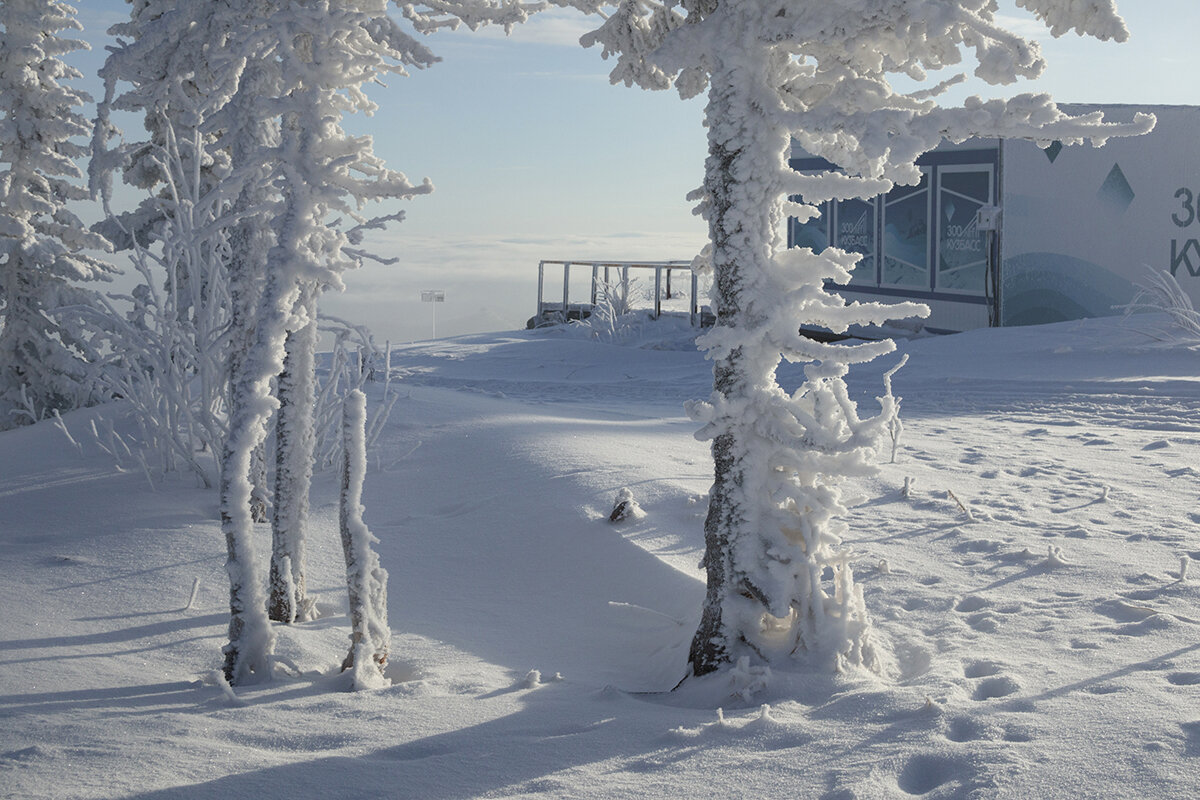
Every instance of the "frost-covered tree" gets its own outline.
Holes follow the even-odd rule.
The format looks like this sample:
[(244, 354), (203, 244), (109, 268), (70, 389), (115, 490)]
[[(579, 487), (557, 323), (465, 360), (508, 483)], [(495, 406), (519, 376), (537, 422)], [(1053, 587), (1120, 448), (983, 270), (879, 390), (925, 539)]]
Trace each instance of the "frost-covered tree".
[(95, 306), (95, 294), (76, 285), (80, 281), (106, 279), (113, 269), (87, 252), (108, 249), (104, 239), (90, 232), (67, 207), (68, 201), (86, 199), (89, 192), (72, 181), (82, 176), (75, 162), (86, 150), (71, 139), (87, 134), (90, 128), (77, 110), (88, 98), (62, 82), (82, 76), (59, 58), (64, 54), (87, 47), (86, 43), (57, 35), (64, 30), (79, 29), (74, 9), (58, 0), (4, 0), (0, 8), (0, 290), (0, 429), (35, 421), (48, 412), (76, 407), (96, 399), (97, 386), (91, 364), (97, 358), (75, 311), (66, 319), (55, 310)]
[[(244, 3), (216, 2), (182, 4), (169, 0), (132, 0), (129, 19), (109, 29), (117, 41), (100, 72), (107, 91), (98, 105), (90, 173), (93, 188), (103, 199), (110, 218), (98, 227), (121, 249), (131, 249), (146, 281), (134, 294), (132, 305), (148, 307), (134, 316), (139, 324), (124, 327), (114, 349), (141, 353), (149, 363), (166, 360), (173, 366), (170, 374), (122, 361), (110, 372), (117, 381), (136, 385), (152, 405), (169, 406), (168, 398), (190, 399), (191, 404), (143, 423), (157, 441), (172, 442), (180, 450), (187, 446), (183, 418), (199, 418), (211, 433), (202, 444), (218, 453), (223, 448), (231, 376), (248, 342), (234, 340), (233, 332), (250, 328), (241, 321), (254, 316), (271, 236), (268, 223), (272, 194), (266, 165), (232, 166), (239, 155), (278, 142), (277, 122), (241, 112), (231, 100), (240, 74), (221, 57), (234, 30), (229, 21)], [(126, 184), (145, 190), (148, 194), (134, 210), (113, 212), (111, 182), (118, 172)], [(139, 114), (148, 136), (143, 140), (125, 139), (111, 121), (114, 110)], [(268, 501), (262, 449), (255, 454), (255, 518), (265, 522)], [(201, 386), (204, 396), (189, 395), (179, 384), (181, 380)], [(246, 71), (254, 77), (276, 65), (262, 63)]]
[[(267, 614), (288, 621), (304, 615), (304, 525), (312, 463), (313, 356), (317, 299), (323, 291), (340, 286), (340, 273), (370, 255), (358, 247), (364, 232), (402, 215), (365, 219), (358, 211), (368, 201), (413, 196), (433, 189), (387, 169), (371, 152), (370, 138), (348, 136), (339, 125), (344, 114), (374, 110), (362, 87), (386, 74), (403, 74), (406, 66), (425, 67), (438, 60), (386, 14), (386, 0), (332, 3), (319, 0), (217, 0), (182, 4), (173, 0), (134, 0), (130, 23), (113, 29), (123, 39), (106, 66), (106, 78), (134, 85), (124, 96), (109, 92), (109, 107), (146, 113), (149, 141), (107, 147), (115, 132), (103, 114), (96, 127), (101, 174), (123, 169), (126, 180), (156, 193), (135, 212), (120, 217), (115, 238), (153, 237), (172, 228), (169, 184), (155, 160), (163, 142), (197, 132), (203, 143), (184, 160), (225, 206), (205, 232), (218, 228), (224, 237), (222, 268), (230, 304), (228, 425), (220, 459), (221, 508), (231, 589), (230, 643), (225, 650), (225, 673), (235, 683), (267, 676), (272, 644)], [(531, 7), (506, 0), (434, 0), (400, 8), (415, 29), (426, 32), (457, 25), (510, 24), (524, 20)], [(267, 428), (277, 409), (276, 488), (269, 604), (262, 588), (251, 532)], [(197, 280), (181, 273), (174, 281)]]
[[(228, 54), (235, 69), (266, 62), (278, 64), (278, 82), (273, 86), (259, 84), (245, 113), (279, 118), (279, 143), (247, 154), (245, 163), (273, 164), (272, 180), (279, 197), (270, 223), (275, 241), (267, 253), (265, 281), (254, 321), (253, 343), (235, 380), (221, 491), (222, 520), (229, 550), (232, 616), (225, 672), (234, 683), (265, 675), (272, 643), (254, 568), (249, 472), (251, 454), (266, 435), (266, 428), (275, 405), (270, 381), (284, 370), (288, 332), (301, 331), (314, 322), (305, 293), (341, 287), (341, 273), (355, 266), (362, 253), (355, 248), (363, 227), (373, 224), (357, 211), (366, 202), (392, 197), (409, 197), (432, 190), (430, 183), (412, 185), (404, 175), (387, 169), (372, 152), (370, 138), (347, 135), (339, 122), (348, 111), (370, 113), (375, 107), (363, 91), (364, 85), (415, 63), (425, 63), (427, 51), (394, 25), (383, 0), (349, 0), (337, 3), (315, 1), (270, 4), (259, 17), (244, 12), (237, 20), (247, 34)], [(356, 221), (349, 231), (330, 224), (335, 214)], [(292, 380), (304, 380), (307, 370), (296, 369)], [(288, 460), (287, 444), (281, 444), (280, 460)], [(296, 397), (311, 397), (311, 390), (301, 390)]]
[(339, 524), (347, 575), (348, 600), (352, 626), (350, 650), (342, 665), (342, 671), (350, 670), (353, 689), (377, 688), (388, 684), (384, 671), (388, 656), (391, 634), (387, 619), (387, 572), (382, 567), (371, 545), (376, 541), (363, 520), (362, 493), (366, 470), (366, 428), (365, 395), (356, 389), (348, 393), (344, 402), (343, 419), (343, 460), (339, 509)]
[[(860, 589), (854, 585), (847, 554), (836, 549), (845, 528), (839, 482), (871, 469), (876, 445), (896, 407), (887, 392), (876, 416), (862, 419), (843, 382), (849, 367), (892, 351), (893, 343), (821, 344), (799, 335), (800, 326), (818, 324), (834, 330), (915, 314), (918, 306), (845, 303), (828, 285), (846, 282), (858, 255), (837, 251), (786, 250), (781, 236), (785, 215), (811, 220), (824, 200), (873, 196), (920, 179), (915, 160), (945, 138), (959, 142), (976, 134), (1072, 142), (1145, 132), (1154, 122), (1146, 117), (1125, 126), (1103, 124), (1100, 114), (1071, 118), (1044, 95), (985, 102), (973, 97), (959, 108), (939, 108), (934, 98), (957, 79), (916, 91), (897, 91), (893, 75), (928, 84), (927, 71), (958, 65), (966, 49), (974, 53), (976, 75), (994, 86), (1036, 76), (1044, 69), (1038, 46), (998, 26), (995, 0), (623, 0), (603, 24), (580, 40), (617, 59), (611, 80), (654, 90), (674, 86), (684, 98), (707, 92), (708, 156), (698, 210), (708, 221), (717, 324), (700, 342), (714, 364), (713, 395), (690, 410), (703, 427), (698, 435), (711, 441), (716, 473), (705, 526), (707, 589), (701, 620), (688, 656), (692, 675), (702, 675), (744, 658), (755, 664), (806, 657), (822, 667), (879, 666)], [(1110, 0), (1017, 0), (1059, 35), (1070, 30), (1104, 39), (1123, 39), (1128, 35)], [(818, 176), (796, 174), (786, 163), (793, 138), (807, 151), (835, 163), (841, 171)], [(804, 363), (805, 381), (787, 390), (775, 380), (780, 359)]]

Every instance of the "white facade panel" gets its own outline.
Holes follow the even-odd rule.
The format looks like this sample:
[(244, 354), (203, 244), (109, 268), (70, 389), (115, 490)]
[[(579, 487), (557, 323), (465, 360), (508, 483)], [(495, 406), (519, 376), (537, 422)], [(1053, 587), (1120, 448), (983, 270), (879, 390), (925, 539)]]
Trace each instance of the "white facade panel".
[(1002, 222), (1001, 319), (1005, 325), (1033, 324), (1121, 313), (1118, 307), (1129, 302), (1146, 267), (1171, 270), (1195, 302), (1200, 302), (1200, 150), (1200, 109), (1193, 107), (1063, 106), (1073, 114), (1099, 108), (1109, 121), (1128, 121), (1136, 111), (1147, 111), (1159, 117), (1155, 130), (1141, 137), (1111, 139), (1100, 149), (1089, 145), (1041, 148), (1031, 142), (1005, 141), (1002, 148)]
[[(872, 200), (826, 205), (823, 217), (803, 225), (790, 221), (788, 244), (819, 249), (831, 245), (864, 254), (849, 286), (840, 288), (848, 299), (913, 299), (929, 304), (933, 312), (925, 324), (931, 330), (952, 331), (995, 324), (1025, 325), (1120, 313), (1147, 267), (1169, 270), (1200, 308), (1200, 108), (1188, 106), (1063, 105), (1070, 114), (1101, 110), (1108, 121), (1129, 121), (1138, 110), (1156, 114), (1159, 124), (1146, 136), (1110, 139), (1104, 147), (1051, 145), (1046, 147), (1020, 140), (977, 139), (954, 145), (946, 143), (921, 158), (922, 185), (898, 188)], [(990, 203), (1001, 209), (999, 232), (991, 239), (974, 221), (975, 212)], [(795, 149), (791, 164), (801, 171), (831, 170), (837, 167)]]

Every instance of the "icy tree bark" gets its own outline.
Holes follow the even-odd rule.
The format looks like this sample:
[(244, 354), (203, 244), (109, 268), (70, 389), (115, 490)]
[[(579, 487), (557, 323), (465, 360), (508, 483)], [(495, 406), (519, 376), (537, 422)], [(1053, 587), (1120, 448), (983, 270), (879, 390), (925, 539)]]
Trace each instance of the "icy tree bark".
[[(754, 160), (763, 154), (750, 151), (754, 138), (740, 137), (735, 92), (727, 81), (713, 80), (706, 112), (709, 146), (705, 185), (709, 205), (708, 220), (714, 278), (713, 298), (717, 313), (716, 326), (735, 328), (748, 324), (742, 309), (741, 286), (747, 274), (764, 268), (753, 242), (764, 240), (764, 231), (747, 230), (759, 217), (736, 214), (736, 171), (755, 168)], [(706, 593), (701, 620), (690, 647), (689, 660), (695, 675), (705, 675), (731, 659), (731, 645), (723, 614), (727, 594), (742, 590), (731, 560), (732, 547), (748, 513), (745, 495), (745, 460), (741, 453), (738, 432), (730, 429), (713, 438), (714, 479), (704, 526), (705, 552), (701, 563), (706, 572)], [(713, 365), (713, 392), (728, 398), (745, 397), (749, 391), (746, 353), (738, 347)], [(760, 207), (769, 206), (769, 198), (759, 197)]]
[(361, 498), (366, 469), (365, 416), (365, 396), (360, 390), (352, 390), (345, 399), (343, 421), (343, 465), (339, 512), (340, 530), (346, 567), (349, 607), (352, 629), (350, 650), (342, 666), (342, 671), (353, 670), (354, 689), (375, 688), (389, 684), (383, 674), (390, 646), (390, 631), (387, 618), (387, 575), (371, 545), (378, 540), (372, 535), (363, 520)]
[(311, 604), (306, 595), (305, 532), (314, 459), (315, 354), (317, 342), (316, 304), (315, 287), (307, 285), (301, 292), (301, 317), (308, 322), (288, 334), (284, 367), (277, 383), (279, 406), (276, 422), (276, 466), (270, 573), (270, 616), (272, 620), (290, 623), (311, 618)]

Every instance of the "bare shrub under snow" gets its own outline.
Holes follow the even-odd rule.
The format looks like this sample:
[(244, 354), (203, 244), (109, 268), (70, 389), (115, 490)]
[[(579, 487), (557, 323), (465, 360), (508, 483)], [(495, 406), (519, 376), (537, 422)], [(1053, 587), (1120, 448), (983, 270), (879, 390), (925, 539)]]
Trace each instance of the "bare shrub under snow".
[[(1125, 320), (1134, 330), (1158, 341), (1171, 344), (1200, 345), (1200, 314), (1195, 310), (1189, 297), (1171, 272), (1146, 267), (1143, 278), (1135, 284), (1137, 291), (1129, 304), (1123, 307), (1126, 313)], [(1166, 320), (1161, 323), (1158, 318), (1148, 318), (1140, 315), (1134, 316), (1138, 312), (1159, 312), (1166, 315)]]

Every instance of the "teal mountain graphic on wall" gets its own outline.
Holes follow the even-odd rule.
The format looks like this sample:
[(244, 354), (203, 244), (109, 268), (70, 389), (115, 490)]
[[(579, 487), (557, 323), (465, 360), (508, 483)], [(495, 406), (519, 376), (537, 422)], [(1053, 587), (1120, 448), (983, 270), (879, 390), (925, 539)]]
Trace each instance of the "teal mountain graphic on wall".
[(1098, 191), (1098, 196), (1107, 206), (1116, 211), (1123, 214), (1132, 202), (1135, 195), (1119, 165), (1115, 163)]
[(1073, 319), (1121, 314), (1120, 307), (1131, 301), (1135, 288), (1129, 280), (1091, 262), (1058, 253), (1036, 252), (1005, 259), (1002, 270), (1002, 324), (1006, 326), (1053, 323)]

